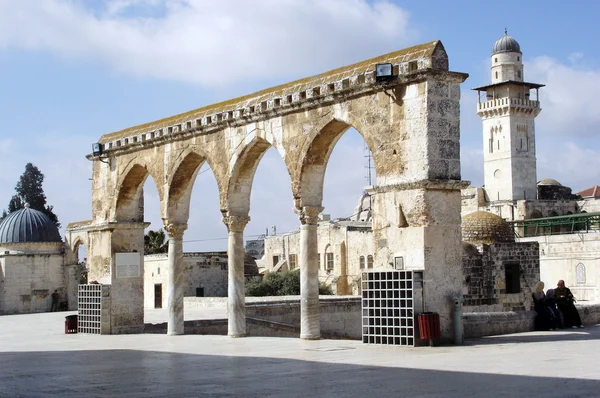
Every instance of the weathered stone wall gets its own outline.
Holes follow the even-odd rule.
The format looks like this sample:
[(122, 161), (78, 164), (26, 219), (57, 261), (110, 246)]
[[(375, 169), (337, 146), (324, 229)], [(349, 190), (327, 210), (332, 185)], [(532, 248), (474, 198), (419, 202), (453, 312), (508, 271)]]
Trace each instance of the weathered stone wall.
[[(465, 313), (463, 315), (464, 338), (470, 338), (533, 331), (536, 312), (532, 310), (528, 311), (508, 312), (487, 312)], [(600, 323), (600, 304), (576, 303), (583, 325), (596, 325)]]
[[(320, 322), (322, 332), (356, 339), (362, 337), (361, 302), (360, 298), (356, 297), (348, 298), (328, 298), (320, 300)], [(300, 327), (300, 300), (286, 300), (264, 303), (252, 303), (247, 304), (247, 317), (253, 318), (291, 325), (296, 327)]]
[[(533, 292), (535, 285), (540, 279), (539, 247), (536, 241), (527, 243), (497, 243), (490, 245), (471, 246), (466, 244), (463, 251), (463, 272), (465, 276), (464, 303), (463, 312), (505, 312), (530, 310), (532, 305), (531, 293)], [(520, 293), (506, 293), (506, 276), (505, 269), (507, 263), (519, 264)]]
[(522, 242), (538, 242), (540, 249), (540, 279), (545, 282), (547, 288), (554, 288), (558, 280), (562, 279), (571, 290), (577, 299), (583, 301), (600, 301), (600, 233), (590, 233), (530, 237), (518, 239)]
[(63, 256), (59, 254), (37, 254), (33, 255), (21, 254), (0, 255), (0, 314), (14, 314), (50, 311), (52, 302), (51, 294), (57, 289), (60, 296), (59, 303), (67, 300), (68, 287), (65, 280), (65, 272), (63, 264)]

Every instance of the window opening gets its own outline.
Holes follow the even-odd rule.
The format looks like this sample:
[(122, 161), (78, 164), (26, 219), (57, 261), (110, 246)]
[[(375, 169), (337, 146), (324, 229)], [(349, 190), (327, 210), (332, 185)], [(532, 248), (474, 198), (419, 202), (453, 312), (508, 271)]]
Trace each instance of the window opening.
[(326, 256), (326, 270), (329, 271), (333, 270), (334, 266), (334, 258), (333, 253), (327, 253)]
[(520, 270), (519, 263), (505, 263), (505, 279), (506, 281), (505, 286), (506, 294), (511, 294), (520, 293), (521, 290), (520, 285)]

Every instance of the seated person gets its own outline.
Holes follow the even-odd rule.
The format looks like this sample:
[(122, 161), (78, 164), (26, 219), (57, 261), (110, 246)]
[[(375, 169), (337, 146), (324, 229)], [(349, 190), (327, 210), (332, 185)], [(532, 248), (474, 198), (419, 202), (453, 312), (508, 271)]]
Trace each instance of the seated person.
[(548, 289), (546, 292), (546, 304), (548, 308), (552, 314), (556, 322), (557, 327), (564, 330), (564, 325), (561, 314), (556, 305), (556, 298), (555, 294), (554, 289)]
[(546, 298), (544, 292), (544, 283), (540, 281), (536, 284), (535, 291), (532, 296), (534, 303), (534, 308), (538, 315), (536, 316), (535, 321), (535, 330), (554, 330), (556, 327), (556, 323), (552, 314), (546, 304)]
[(559, 280), (556, 288), (554, 291), (556, 297), (558, 309), (559, 309), (563, 316), (564, 326), (567, 328), (584, 328), (577, 310), (574, 304), (575, 299), (569, 288), (565, 287), (564, 280)]

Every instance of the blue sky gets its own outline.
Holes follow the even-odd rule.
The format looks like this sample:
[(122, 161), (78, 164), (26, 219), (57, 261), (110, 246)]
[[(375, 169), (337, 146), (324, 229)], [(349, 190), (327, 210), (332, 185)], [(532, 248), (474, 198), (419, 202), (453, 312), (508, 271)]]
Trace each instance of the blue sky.
[[(490, 82), (489, 59), (492, 45), (505, 30), (520, 42), (525, 64), (525, 80), (548, 85), (540, 91), (543, 111), (536, 120), (538, 179), (552, 177), (577, 191), (600, 183), (600, 117), (594, 95), (600, 91), (600, 54), (597, 40), (600, 30), (595, 19), (600, 11), (599, 2), (519, 1), (487, 2), (457, 1), (275, 0), (262, 1), (142, 0), (0, 0), (0, 167), (0, 208), (6, 207), (27, 161), (35, 163), (46, 176), (44, 189), (62, 224), (91, 218), (91, 164), (85, 158), (92, 145), (103, 134), (299, 78), (415, 44), (440, 38), (449, 53), (451, 70), (469, 73), (470, 77), (462, 86), (461, 115), (462, 176), (476, 185), (482, 185), (482, 153), (481, 122), (475, 111), (476, 95), (468, 89)], [(293, 212), (289, 176), (275, 151), (270, 151), (262, 160), (255, 178), (247, 236), (263, 233), (268, 226), (277, 225), (278, 233), (296, 228), (299, 220)], [(327, 170), (324, 202), (325, 212), (338, 217), (351, 215), (366, 181), (363, 142), (359, 134), (350, 130), (337, 144)], [(226, 230), (220, 219), (216, 183), (210, 171), (199, 175), (193, 192), (191, 216), (185, 238), (185, 250), (217, 250), (226, 248), (226, 240), (205, 240), (226, 237)], [(161, 226), (155, 187), (146, 182), (146, 217), (155, 229)]]

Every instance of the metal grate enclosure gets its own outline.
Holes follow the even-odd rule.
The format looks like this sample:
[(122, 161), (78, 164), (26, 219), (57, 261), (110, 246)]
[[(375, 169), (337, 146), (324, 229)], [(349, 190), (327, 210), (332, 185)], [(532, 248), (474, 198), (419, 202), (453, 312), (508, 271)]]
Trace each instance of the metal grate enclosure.
[(80, 284), (78, 290), (78, 333), (101, 334), (101, 323), (102, 301), (102, 285), (98, 284)]
[(415, 339), (413, 289), (413, 271), (386, 270), (366, 272), (362, 273), (362, 337), (363, 343), (372, 344), (410, 346), (415, 346)]

